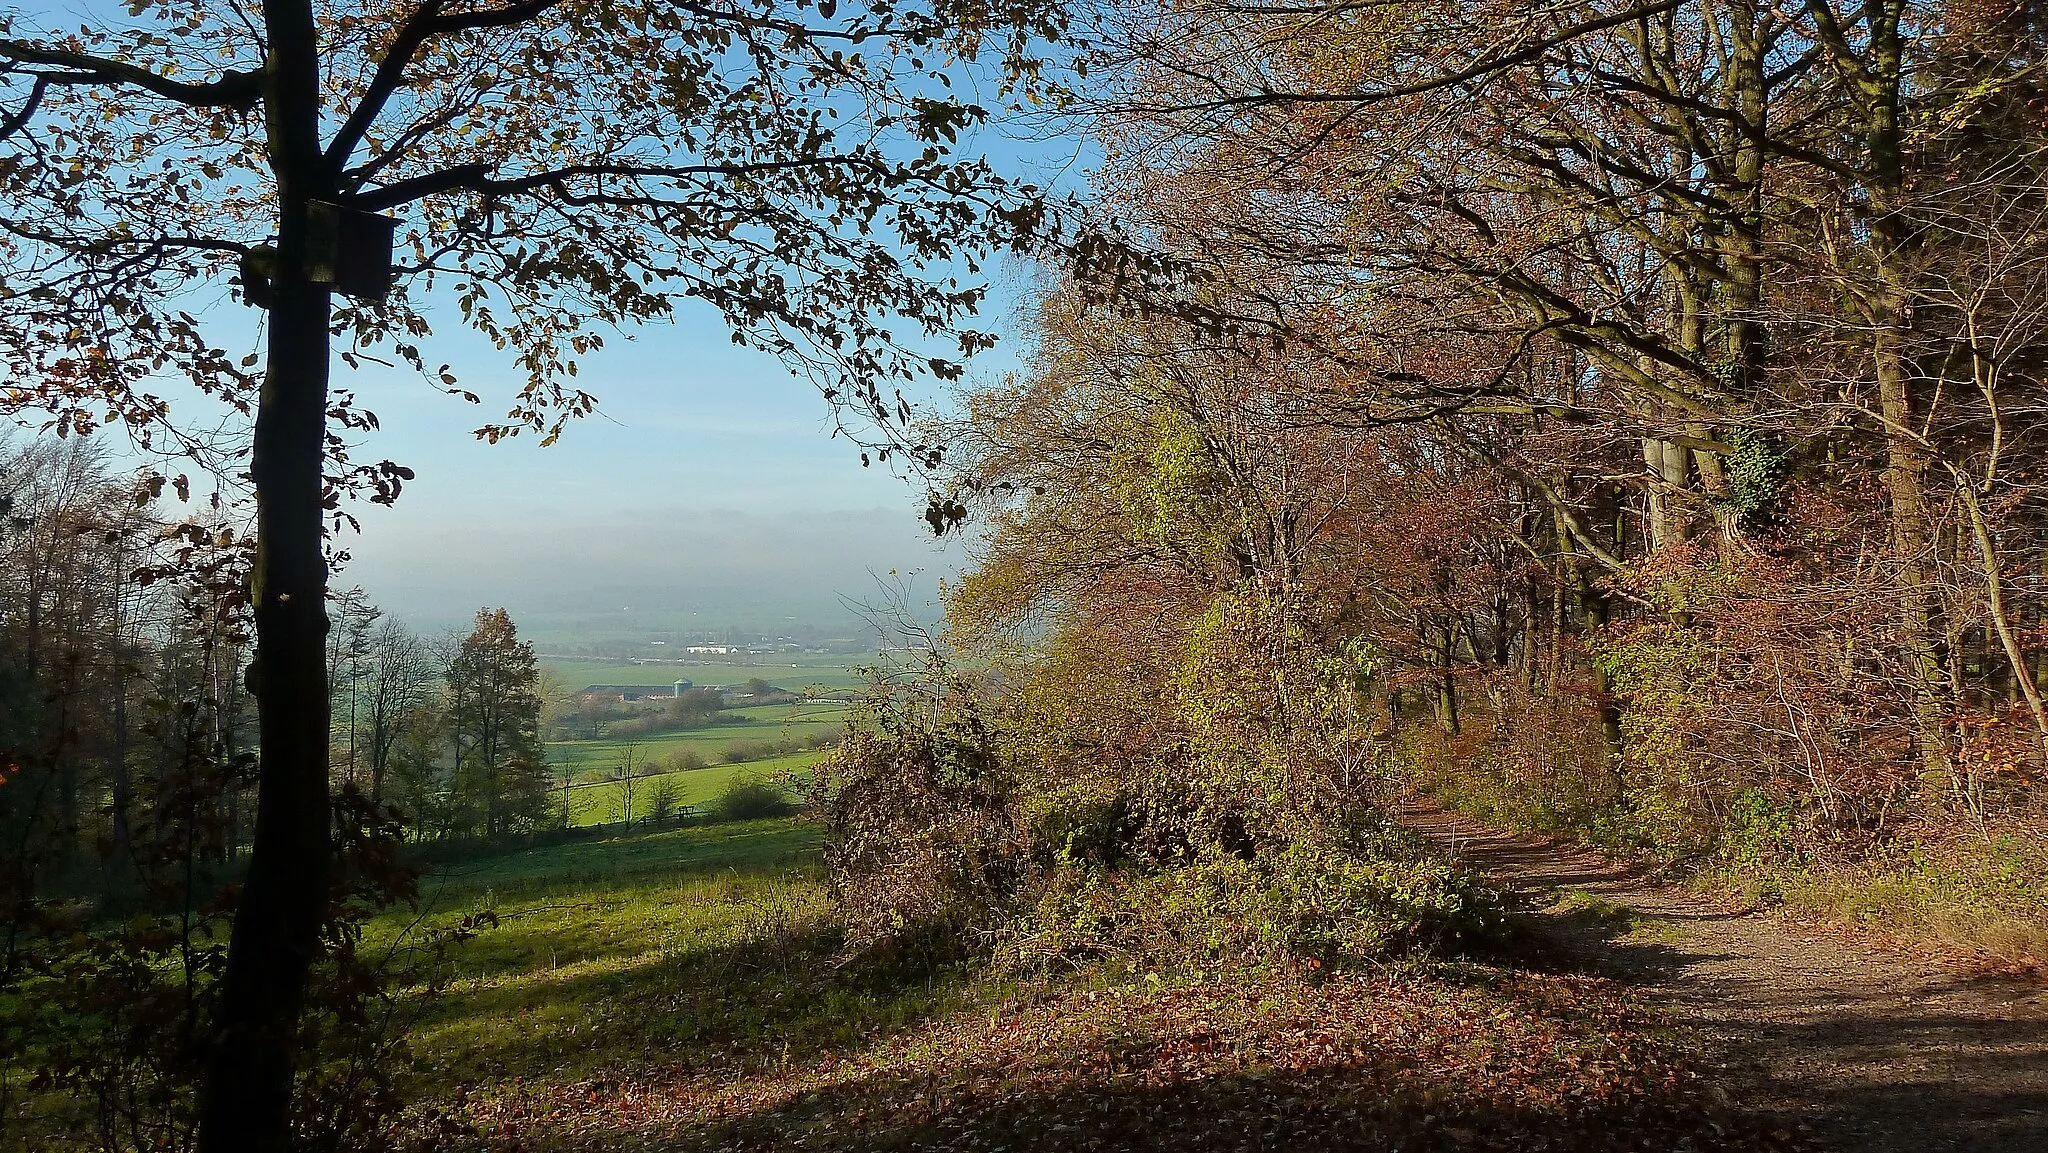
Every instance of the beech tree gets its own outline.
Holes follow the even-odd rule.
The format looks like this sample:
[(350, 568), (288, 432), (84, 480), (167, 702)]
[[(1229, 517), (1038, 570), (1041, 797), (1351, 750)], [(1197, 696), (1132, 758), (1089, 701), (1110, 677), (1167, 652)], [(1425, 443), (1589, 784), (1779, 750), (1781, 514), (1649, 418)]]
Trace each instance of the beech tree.
[[(2030, 828), (2048, 765), (2042, 473), (2043, 253), (2042, 15), (2024, 3), (1489, 3), (1138, 3), (1091, 8), (1102, 32), (1084, 97), (1108, 158), (1094, 206), (1108, 240), (1072, 249), (1039, 320), (1040, 354), (1019, 379), (969, 395), (950, 496), (993, 522), (979, 565), (951, 593), (952, 637), (1011, 667), (1037, 744), (1077, 763), (1169, 767), (1222, 731), (1175, 713), (1212, 649), (1282, 685), (1302, 650), (1370, 657), (1322, 755), (1350, 772), (1356, 722), (1418, 782), (1540, 821), (1615, 828), (1671, 854), (1853, 854), (1907, 835), (1939, 842), (1958, 814)], [(1078, 683), (1146, 684), (1148, 690), (1074, 705), (1044, 689)]]
[[(762, 347), (816, 377), (827, 397), (889, 423), (905, 413), (896, 385), (923, 372), (948, 377), (989, 338), (966, 325), (983, 290), (959, 277), (1039, 224), (1040, 200), (955, 145), (989, 110), (953, 93), (954, 79), (971, 73), (999, 92), (1036, 76), (1030, 45), (1057, 32), (1052, 15), (1025, 0), (841, 3), (819, 0), (130, 0), (123, 17), (68, 28), (45, 16), (0, 11), (0, 351), (8, 365), (0, 409), (36, 413), (55, 436), (122, 424), (148, 449), (182, 454), (253, 490), (257, 543), (253, 588), (261, 760), (255, 840), (233, 930), (200, 1131), (204, 1149), (275, 1150), (288, 1146), (294, 1029), (328, 891), (327, 529), (346, 520), (347, 497), (392, 501), (411, 472), (400, 463), (352, 461), (342, 438), (378, 423), (329, 377), (331, 362), (409, 365), (440, 387), (479, 400), (424, 344), (435, 321), (459, 319), (501, 349), (524, 378), (502, 414), (476, 430), (487, 440), (528, 431), (549, 440), (596, 401), (575, 384), (578, 365), (617, 326), (665, 318), (692, 299), (719, 312), (737, 342)], [(240, 356), (204, 319), (228, 295), (264, 310), (260, 352)]]
[(1765, 4), (1744, 1), (1262, 5), (1209, 0), (1184, 6), (1107, 5), (1099, 115), (1119, 176), (1105, 182), (1106, 212), (1212, 280), (1201, 307), (1220, 321), (1312, 346), (1362, 385), (1328, 419), (1386, 424), (1440, 420), (1458, 448), (1505, 470), (1554, 512), (1561, 533), (1553, 566), (1593, 626), (1610, 616), (1611, 585), (1639, 559), (1675, 546), (1750, 548), (1781, 512), (1803, 464), (1855, 457), (1884, 500), (1866, 511), (1887, 526), (1865, 580), (1881, 577), (1898, 610), (1866, 651), (1910, 706), (1893, 719), (1931, 783), (1956, 784), (1963, 638), (1988, 616), (2005, 676), (2044, 738), (2048, 717), (2011, 613), (1998, 533), (1966, 528), (1980, 543), (1955, 559), (1975, 580), (1954, 580), (1947, 507), (1980, 505), (1996, 489), (2010, 511), (2024, 504), (2011, 456), (2030, 303), (2010, 275), (2032, 261), (2040, 135), (2015, 109), (2038, 97), (2041, 20), (2027, 4), (1912, 2)]

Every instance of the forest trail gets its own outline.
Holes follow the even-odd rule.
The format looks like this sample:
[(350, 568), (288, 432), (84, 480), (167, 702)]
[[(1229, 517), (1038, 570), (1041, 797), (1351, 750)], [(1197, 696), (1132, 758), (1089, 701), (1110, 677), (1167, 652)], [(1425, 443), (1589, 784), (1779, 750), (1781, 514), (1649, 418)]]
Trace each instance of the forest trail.
[(1529, 927), (1564, 959), (1636, 986), (1682, 1025), (1698, 1031), (1739, 1092), (1758, 1094), (1750, 1103), (1783, 1115), (1788, 1127), (1805, 1127), (1824, 1148), (1891, 1153), (2041, 1153), (2048, 1148), (2048, 983), (1964, 972), (1767, 913), (1731, 909), (1701, 895), (1650, 880), (1642, 871), (1574, 846), (1502, 832), (1424, 802), (1409, 802), (1398, 811), (1403, 824), (1525, 897)]

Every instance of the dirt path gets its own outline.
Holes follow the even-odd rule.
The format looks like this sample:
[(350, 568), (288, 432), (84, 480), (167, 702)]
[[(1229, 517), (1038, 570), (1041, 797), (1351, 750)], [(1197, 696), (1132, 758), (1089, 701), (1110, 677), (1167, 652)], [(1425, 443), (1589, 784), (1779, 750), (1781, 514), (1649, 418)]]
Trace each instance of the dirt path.
[[(1415, 804), (1403, 810), (1402, 821), (1457, 856), (1531, 897), (1533, 928), (1574, 960), (1638, 985), (1716, 1045), (1736, 1084), (1833, 1149), (1906, 1153), (2048, 1153), (2048, 985), (1968, 974), (1821, 932), (1769, 914), (1726, 910), (1694, 894), (1652, 882), (1597, 854), (1529, 837), (1506, 834), (1428, 805)], [(1556, 899), (1575, 889), (1631, 911), (1632, 917), (1569, 912), (1570, 904), (1599, 905), (1583, 897)]]

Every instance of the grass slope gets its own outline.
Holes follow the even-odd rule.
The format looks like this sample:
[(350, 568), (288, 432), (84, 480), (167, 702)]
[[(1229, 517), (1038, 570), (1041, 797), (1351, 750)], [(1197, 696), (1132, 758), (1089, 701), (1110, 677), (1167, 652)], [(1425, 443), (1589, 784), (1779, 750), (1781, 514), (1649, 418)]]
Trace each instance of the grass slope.
[[(1606, 980), (1471, 963), (1397, 966), (1340, 974), (1262, 967), (1128, 969), (1101, 963), (1046, 977), (1005, 977), (982, 966), (903, 956), (841, 956), (810, 829), (792, 820), (693, 828), (537, 849), (449, 867), (426, 886), (435, 918), (488, 906), (500, 922), (446, 959), (447, 995), (415, 1006), (421, 1090), (455, 1128), (453, 1148), (545, 1150), (861, 1150), (1286, 1149), (1461, 1150), (1780, 1149), (1797, 1138), (1726, 1107), (1644, 1008)], [(374, 927), (377, 941), (394, 940), (407, 921), (394, 913)]]
[(845, 708), (832, 705), (799, 705), (770, 707), (737, 711), (748, 719), (741, 723), (725, 723), (631, 739), (556, 741), (548, 744), (548, 759), (558, 772), (568, 772), (573, 776), (592, 771), (609, 771), (623, 764), (630, 750), (635, 765), (662, 762), (681, 749), (693, 749), (708, 762), (717, 762), (728, 747), (738, 742), (775, 742), (790, 739), (805, 741), (817, 736), (836, 733), (844, 722)]
[[(721, 765), (636, 778), (633, 785), (635, 819), (647, 816), (654, 791), (665, 784), (676, 791), (675, 803), (680, 806), (699, 807), (716, 797), (736, 778), (751, 776), (772, 782), (785, 774), (801, 776), (826, 753), (806, 752), (733, 765)], [(603, 781), (570, 788), (570, 824), (581, 826), (615, 823), (623, 819), (624, 782)]]

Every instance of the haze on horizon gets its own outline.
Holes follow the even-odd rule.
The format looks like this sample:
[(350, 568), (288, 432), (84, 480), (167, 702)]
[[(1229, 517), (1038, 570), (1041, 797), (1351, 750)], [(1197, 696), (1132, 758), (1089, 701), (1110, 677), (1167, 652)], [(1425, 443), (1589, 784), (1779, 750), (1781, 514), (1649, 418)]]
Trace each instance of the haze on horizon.
[[(507, 371), (492, 349), (462, 332), (446, 342), (465, 383), (488, 398), (481, 408), (440, 393), (411, 373), (368, 367), (347, 377), (383, 422), (356, 454), (394, 459), (417, 473), (393, 507), (354, 506), (362, 529), (336, 541), (350, 558), (335, 576), (335, 588), (363, 587), (371, 602), (417, 628), (437, 629), (465, 623), (480, 606), (506, 607), (525, 633), (555, 644), (605, 640), (652, 630), (744, 628), (766, 630), (788, 621), (825, 630), (855, 629), (863, 619), (858, 606), (898, 600), (919, 619), (936, 619), (937, 582), (962, 568), (967, 545), (957, 536), (936, 542), (923, 519), (923, 488), (878, 464), (863, 468), (859, 446), (833, 433), (833, 411), (814, 386), (762, 353), (733, 347), (714, 317), (688, 314), (620, 336), (588, 361), (584, 376), (600, 407), (547, 448), (528, 436), (486, 445), (468, 434), (505, 390), (493, 381)], [(987, 380), (1018, 363), (1008, 341), (970, 364), (970, 378)], [(947, 398), (928, 381), (920, 403), (940, 406)], [(991, 307), (984, 324), (999, 324), (1008, 305)]]
[(362, 586), (373, 603), (416, 628), (429, 631), (461, 625), (481, 606), (506, 607), (525, 633), (547, 644), (589, 643), (647, 634), (743, 629), (763, 632), (798, 626), (849, 633), (862, 621), (863, 606), (899, 607), (924, 620), (936, 616), (937, 581), (960, 568), (960, 545), (935, 541), (906, 504), (897, 508), (759, 511), (657, 507), (526, 527), (506, 521), (454, 522), (431, 516), (357, 539), (354, 559), (336, 577), (336, 587)]

